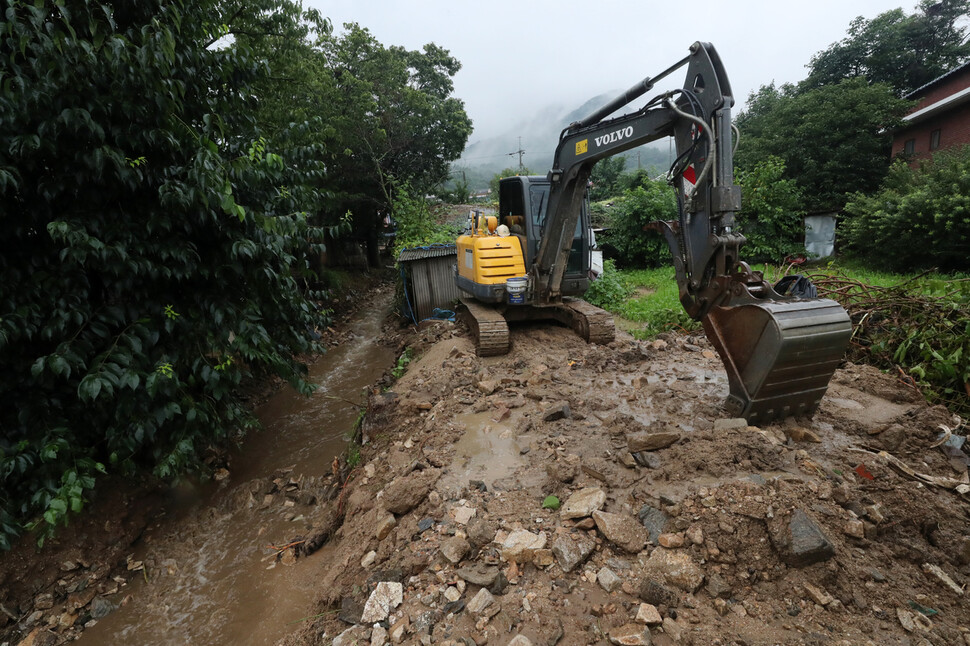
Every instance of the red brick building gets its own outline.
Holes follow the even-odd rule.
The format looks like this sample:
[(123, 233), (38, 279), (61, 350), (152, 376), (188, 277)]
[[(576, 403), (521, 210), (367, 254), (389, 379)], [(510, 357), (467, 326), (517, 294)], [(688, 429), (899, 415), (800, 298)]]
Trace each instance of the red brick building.
[(928, 158), (937, 150), (970, 143), (970, 62), (956, 68), (908, 94), (905, 98), (918, 101), (916, 105), (904, 118), (904, 125), (894, 133), (892, 152), (893, 157), (902, 153), (912, 155), (916, 160)]

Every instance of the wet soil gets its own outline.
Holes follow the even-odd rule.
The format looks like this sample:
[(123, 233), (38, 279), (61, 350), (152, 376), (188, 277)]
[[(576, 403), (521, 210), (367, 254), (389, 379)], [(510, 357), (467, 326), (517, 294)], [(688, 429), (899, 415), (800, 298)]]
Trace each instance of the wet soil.
[[(867, 366), (845, 364), (836, 374), (816, 416), (756, 428), (726, 417), (720, 405), (728, 391), (723, 369), (704, 336), (671, 335), (653, 342), (636, 341), (622, 331), (610, 346), (587, 345), (563, 327), (528, 325), (512, 329), (512, 351), (504, 357), (479, 358), (462, 326), (437, 321), (422, 330), (354, 327), (361, 356), (348, 349), (348, 364), (385, 363), (339, 396), (356, 402), (363, 385), (375, 383), (396, 353), (375, 360), (366, 352), (380, 340), (414, 348), (419, 358), (388, 391), (370, 388), (359, 461), (343, 464), (326, 445), (346, 426), (302, 412), (299, 401), (272, 400), (262, 409), (274, 419), (300, 424), (260, 436), (251, 467), (240, 459), (213, 492), (194, 491), (162, 517), (140, 514), (137, 494), (114, 492), (113, 516), (97, 515), (73, 525), (56, 551), (43, 554), (20, 579), (30, 593), (4, 596), (7, 638), (12, 643), (57, 643), (73, 633), (60, 622), (91, 623), (91, 605), (71, 609), (89, 589), (115, 609), (83, 632), (82, 643), (331, 645), (335, 644), (608, 644), (970, 644), (970, 603), (964, 590), (970, 575), (970, 500), (951, 486), (967, 477), (965, 454), (934, 446), (943, 426), (956, 426), (945, 409), (929, 406), (905, 385)], [(563, 505), (592, 490), (597, 503), (574, 518), (544, 501), (552, 495)], [(894, 468), (882, 450), (922, 474), (944, 478), (928, 485)], [(402, 595), (374, 613), (375, 596), (398, 585)], [(662, 447), (630, 453), (634, 444), (663, 436)], [(820, 547), (805, 554), (797, 551), (814, 539)], [(345, 379), (337, 375), (327, 388), (338, 389)]]

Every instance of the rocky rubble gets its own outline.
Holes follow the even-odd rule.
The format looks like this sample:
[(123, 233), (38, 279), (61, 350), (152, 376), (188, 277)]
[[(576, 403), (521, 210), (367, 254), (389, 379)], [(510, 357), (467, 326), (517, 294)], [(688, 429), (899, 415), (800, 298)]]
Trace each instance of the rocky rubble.
[[(817, 416), (759, 428), (722, 416), (719, 406), (727, 387), (704, 338), (671, 337), (650, 344), (622, 337), (608, 347), (588, 346), (558, 327), (514, 331), (512, 352), (505, 357), (479, 359), (466, 339), (446, 339), (430, 347), (394, 389), (393, 404), (371, 428), (362, 466), (351, 480), (347, 515), (325, 552), (334, 565), (320, 583), (322, 617), (286, 641), (292, 644), (679, 644), (970, 644), (968, 501), (958, 493), (917, 483), (873, 457), (880, 429), (896, 424), (908, 429), (905, 439), (892, 438), (900, 457), (921, 459), (920, 470), (955, 476), (948, 461), (931, 446), (944, 412), (915, 402), (888, 377), (851, 365), (840, 371)], [(327, 608), (380, 607), (377, 614), (329, 613)], [(371, 520), (389, 514), (396, 520), (386, 533)], [(373, 601), (390, 589), (401, 592), (388, 603)], [(543, 504), (550, 495), (563, 502), (557, 510)]]

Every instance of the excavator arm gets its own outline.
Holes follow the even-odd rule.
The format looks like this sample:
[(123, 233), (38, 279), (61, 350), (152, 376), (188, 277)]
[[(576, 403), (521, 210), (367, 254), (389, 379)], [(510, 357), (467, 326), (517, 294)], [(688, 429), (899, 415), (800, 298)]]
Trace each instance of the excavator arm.
[[(712, 44), (698, 42), (691, 46), (689, 55), (655, 77), (642, 80), (612, 102), (562, 131), (550, 176), (549, 205), (537, 258), (530, 268), (529, 301), (541, 307), (562, 302), (560, 289), (583, 196), (594, 164), (599, 160), (663, 137), (673, 136), (678, 154), (670, 176), (677, 190), (679, 213), (676, 221), (653, 223), (651, 227), (663, 233), (671, 251), (681, 302), (689, 316), (703, 323), (706, 334), (720, 354), (728, 376), (730, 392), (726, 404), (729, 411), (754, 423), (815, 412), (847, 344), (852, 329), (847, 313), (836, 302), (825, 299), (797, 299), (781, 295), (738, 257), (746, 238), (734, 229), (734, 215), (741, 207), (741, 191), (733, 182), (733, 145), (731, 111), (734, 101), (724, 68)], [(652, 89), (656, 82), (686, 65), (687, 70), (684, 88), (656, 96), (635, 112), (612, 119), (605, 118)]]

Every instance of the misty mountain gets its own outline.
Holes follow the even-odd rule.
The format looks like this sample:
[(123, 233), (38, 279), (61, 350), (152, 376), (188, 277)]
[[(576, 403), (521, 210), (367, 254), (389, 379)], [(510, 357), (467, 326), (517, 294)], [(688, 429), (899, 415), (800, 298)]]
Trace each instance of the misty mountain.
[[(491, 176), (503, 169), (518, 167), (520, 161), (518, 151), (524, 151), (521, 158), (522, 165), (539, 174), (543, 174), (550, 169), (561, 131), (571, 123), (582, 119), (607, 103), (621, 92), (612, 92), (594, 97), (578, 107), (569, 108), (560, 104), (553, 104), (531, 114), (509, 127), (503, 134), (475, 140), (475, 134), (455, 167), (465, 171), (472, 188), (481, 188), (476, 184), (486, 183)], [(668, 163), (668, 144), (666, 139), (627, 151), (623, 155), (627, 158), (626, 170), (637, 169), (638, 157), (641, 167), (661, 167), (665, 170)], [(635, 104), (615, 116), (641, 107)]]

